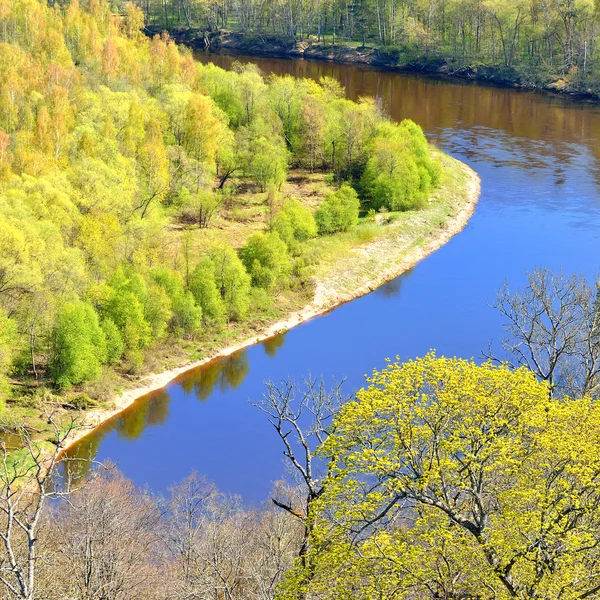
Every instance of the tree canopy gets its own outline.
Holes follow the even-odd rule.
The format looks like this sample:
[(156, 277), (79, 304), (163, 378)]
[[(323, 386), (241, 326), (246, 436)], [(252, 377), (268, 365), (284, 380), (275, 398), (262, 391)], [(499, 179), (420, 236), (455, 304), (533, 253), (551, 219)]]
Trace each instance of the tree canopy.
[(588, 398), (551, 400), (546, 382), (539, 382), (530, 371), (429, 355), (403, 364), (393, 363), (368, 378), (369, 386), (339, 410), (320, 456), (330, 464), (322, 495), (312, 505), (313, 528), (310, 560), (291, 574), (283, 597), (296, 598), (299, 589), (317, 598), (375, 597), (380, 598), (583, 598), (595, 595), (600, 585), (598, 562), (599, 489), (597, 479), (600, 465), (598, 455), (600, 407)]

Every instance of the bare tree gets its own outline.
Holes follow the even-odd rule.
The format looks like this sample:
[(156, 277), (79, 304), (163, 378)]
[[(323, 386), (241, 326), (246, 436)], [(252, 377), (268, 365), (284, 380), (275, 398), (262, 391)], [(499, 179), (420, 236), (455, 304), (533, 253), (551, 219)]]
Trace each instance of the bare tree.
[[(304, 532), (304, 526), (299, 520), (271, 503), (270, 507), (258, 512), (256, 518), (257, 520), (252, 538), (252, 553), (253, 559), (250, 566), (250, 575), (254, 583), (254, 599), (259, 600), (273, 600), (276, 596), (277, 587), (285, 574), (292, 566), (302, 544)], [(281, 481), (274, 490), (274, 495), (292, 497), (297, 490), (286, 490), (284, 485)]]
[(576, 396), (587, 394), (597, 397), (600, 392), (600, 315), (597, 290), (592, 290), (583, 277), (565, 275), (561, 272), (556, 273), (544, 268), (539, 268), (527, 274), (528, 283), (522, 290), (512, 293), (507, 282), (499, 291), (496, 302), (491, 306), (498, 310), (505, 319), (504, 327), (508, 335), (501, 343), (505, 356), (498, 356), (490, 346), (483, 356), (495, 362), (508, 361), (513, 367), (526, 366), (541, 380), (548, 382), (551, 395), (559, 396), (565, 395)]
[(312, 530), (308, 519), (311, 503), (323, 493), (323, 482), (319, 470), (319, 463), (315, 458), (315, 450), (326, 441), (333, 418), (343, 401), (341, 389), (343, 382), (335, 384), (331, 391), (326, 391), (324, 381), (306, 378), (303, 390), (292, 380), (282, 381), (278, 386), (270, 381), (266, 383), (267, 391), (260, 403), (252, 404), (267, 414), (284, 447), (284, 455), (292, 466), (304, 489), (303, 506), (295, 506), (293, 502), (272, 498), (273, 503), (304, 522), (304, 535), (299, 554), (303, 561), (308, 551), (308, 541)]
[(170, 597), (180, 600), (190, 599), (221, 598), (228, 600), (274, 600), (276, 588), (285, 572), (291, 567), (297, 555), (300, 533), (296, 521), (287, 514), (274, 508), (258, 510), (244, 508), (238, 499), (219, 493), (211, 483), (193, 473), (172, 489), (164, 510), (164, 539), (170, 556), (171, 572)]
[[(32, 600), (36, 597), (38, 566), (44, 555), (38, 550), (40, 537), (43, 533), (44, 516), (48, 503), (53, 499), (67, 499), (74, 491), (67, 477), (61, 485), (57, 485), (55, 477), (61, 449), (69, 437), (78, 426), (73, 419), (66, 426), (61, 426), (53, 413), (46, 411), (46, 417), (54, 432), (54, 447), (50, 450), (33, 440), (31, 429), (23, 425), (13, 428), (0, 427), (0, 450), (2, 461), (0, 469), (0, 584), (3, 589), (2, 598), (12, 598), (22, 600)], [(6, 439), (18, 440), (20, 448), (9, 448)]]
[(159, 534), (161, 515), (156, 502), (146, 493), (135, 488), (134, 484), (115, 471), (111, 470), (98, 476), (59, 507), (52, 521), (54, 538), (61, 540), (60, 549), (53, 564), (57, 597), (84, 600), (95, 598), (106, 600), (145, 600), (164, 597), (165, 589), (160, 589), (166, 578), (161, 574), (167, 571), (167, 564), (163, 554)]

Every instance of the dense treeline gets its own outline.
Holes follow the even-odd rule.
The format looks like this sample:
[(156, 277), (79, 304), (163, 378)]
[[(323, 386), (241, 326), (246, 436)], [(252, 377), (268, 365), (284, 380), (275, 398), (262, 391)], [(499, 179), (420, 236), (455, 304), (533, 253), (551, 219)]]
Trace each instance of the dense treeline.
[[(259, 313), (272, 302), (268, 290), (304, 285), (314, 253), (304, 253), (305, 244), (315, 236), (348, 230), (357, 222), (360, 204), (397, 210), (418, 208), (439, 179), (440, 165), (432, 159), (422, 131), (412, 123), (391, 124), (371, 99), (356, 103), (344, 99), (341, 87), (332, 79), (317, 83), (285, 77), (264, 78), (252, 65), (227, 72), (210, 65), (200, 65), (164, 35), (148, 40), (140, 31), (145, 20), (142, 11), (132, 3), (114, 5), (104, 1), (49, 3), (36, 0), (0, 2), (0, 373), (50, 382), (60, 390), (97, 379), (109, 368), (138, 371), (148, 348), (165, 339), (193, 340)], [(269, 209), (263, 232), (238, 241), (236, 248), (203, 234), (224, 205), (236, 204), (236, 190), (243, 186), (262, 192)], [(278, 192), (291, 167), (330, 173), (331, 191), (316, 215), (294, 199), (280, 200)]]
[(297, 0), (289, 2), (265, 2), (248, 0), (137, 0), (144, 9), (148, 23), (168, 28), (196, 26), (205, 29), (228, 28), (250, 35), (276, 35), (290, 38), (334, 41), (341, 39), (382, 44), (399, 58), (400, 64), (440, 64), (449, 60), (455, 68), (466, 65), (474, 67), (491, 66), (504, 73), (504, 77), (517, 79), (530, 84), (544, 84), (557, 77), (568, 76), (572, 83), (598, 88), (599, 49), (597, 44), (600, 31), (597, 2), (593, 0), (358, 0), (342, 2), (338, 0)]

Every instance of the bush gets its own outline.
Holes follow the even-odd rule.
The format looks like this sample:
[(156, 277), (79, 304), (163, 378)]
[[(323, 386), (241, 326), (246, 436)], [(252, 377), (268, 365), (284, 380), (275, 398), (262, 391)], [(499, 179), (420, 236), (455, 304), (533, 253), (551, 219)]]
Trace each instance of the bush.
[(319, 235), (329, 234), (340, 232), (347, 231), (353, 227), (358, 223), (360, 204), (356, 191), (348, 184), (343, 184), (341, 188), (334, 193), (328, 193), (315, 215), (315, 219), (318, 229)]
[(284, 202), (283, 206), (276, 216), (273, 223), (273, 230), (278, 233), (293, 254), (298, 254), (300, 249), (299, 245), (309, 239), (316, 237), (318, 232), (316, 222), (310, 210), (294, 199), (290, 199)]
[(276, 282), (280, 283), (285, 282), (291, 269), (291, 263), (287, 247), (276, 231), (271, 233), (256, 233), (251, 236), (244, 247), (240, 249), (240, 257), (252, 280), (252, 285), (266, 289), (270, 289)]
[(200, 190), (192, 194), (185, 186), (180, 189), (178, 200), (179, 208), (179, 216), (182, 221), (196, 224), (201, 228), (207, 228), (214, 216), (218, 214), (223, 202), (223, 196), (208, 190)]

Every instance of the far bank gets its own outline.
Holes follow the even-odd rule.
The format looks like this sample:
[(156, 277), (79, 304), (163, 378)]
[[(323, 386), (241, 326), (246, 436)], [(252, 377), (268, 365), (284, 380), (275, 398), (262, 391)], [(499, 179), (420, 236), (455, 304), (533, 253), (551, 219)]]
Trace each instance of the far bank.
[[(280, 36), (244, 34), (222, 29), (211, 31), (191, 27), (187, 28), (167, 28), (167, 34), (178, 43), (199, 51), (214, 53), (219, 52), (269, 58), (302, 59), (352, 65), (368, 66), (403, 73), (434, 75), (451, 79), (474, 82), (479, 84), (567, 95), (577, 98), (596, 100), (600, 98), (598, 91), (581, 84), (574, 74), (563, 77), (539, 77), (525, 76), (515, 68), (476, 62), (472, 64), (465, 64), (447, 59), (441, 56), (424, 53), (409, 55), (400, 48), (367, 44), (363, 46), (359, 42), (338, 41), (334, 44), (312, 39), (300, 40)], [(162, 27), (147, 25), (144, 31), (148, 36), (160, 35), (166, 30)]]

